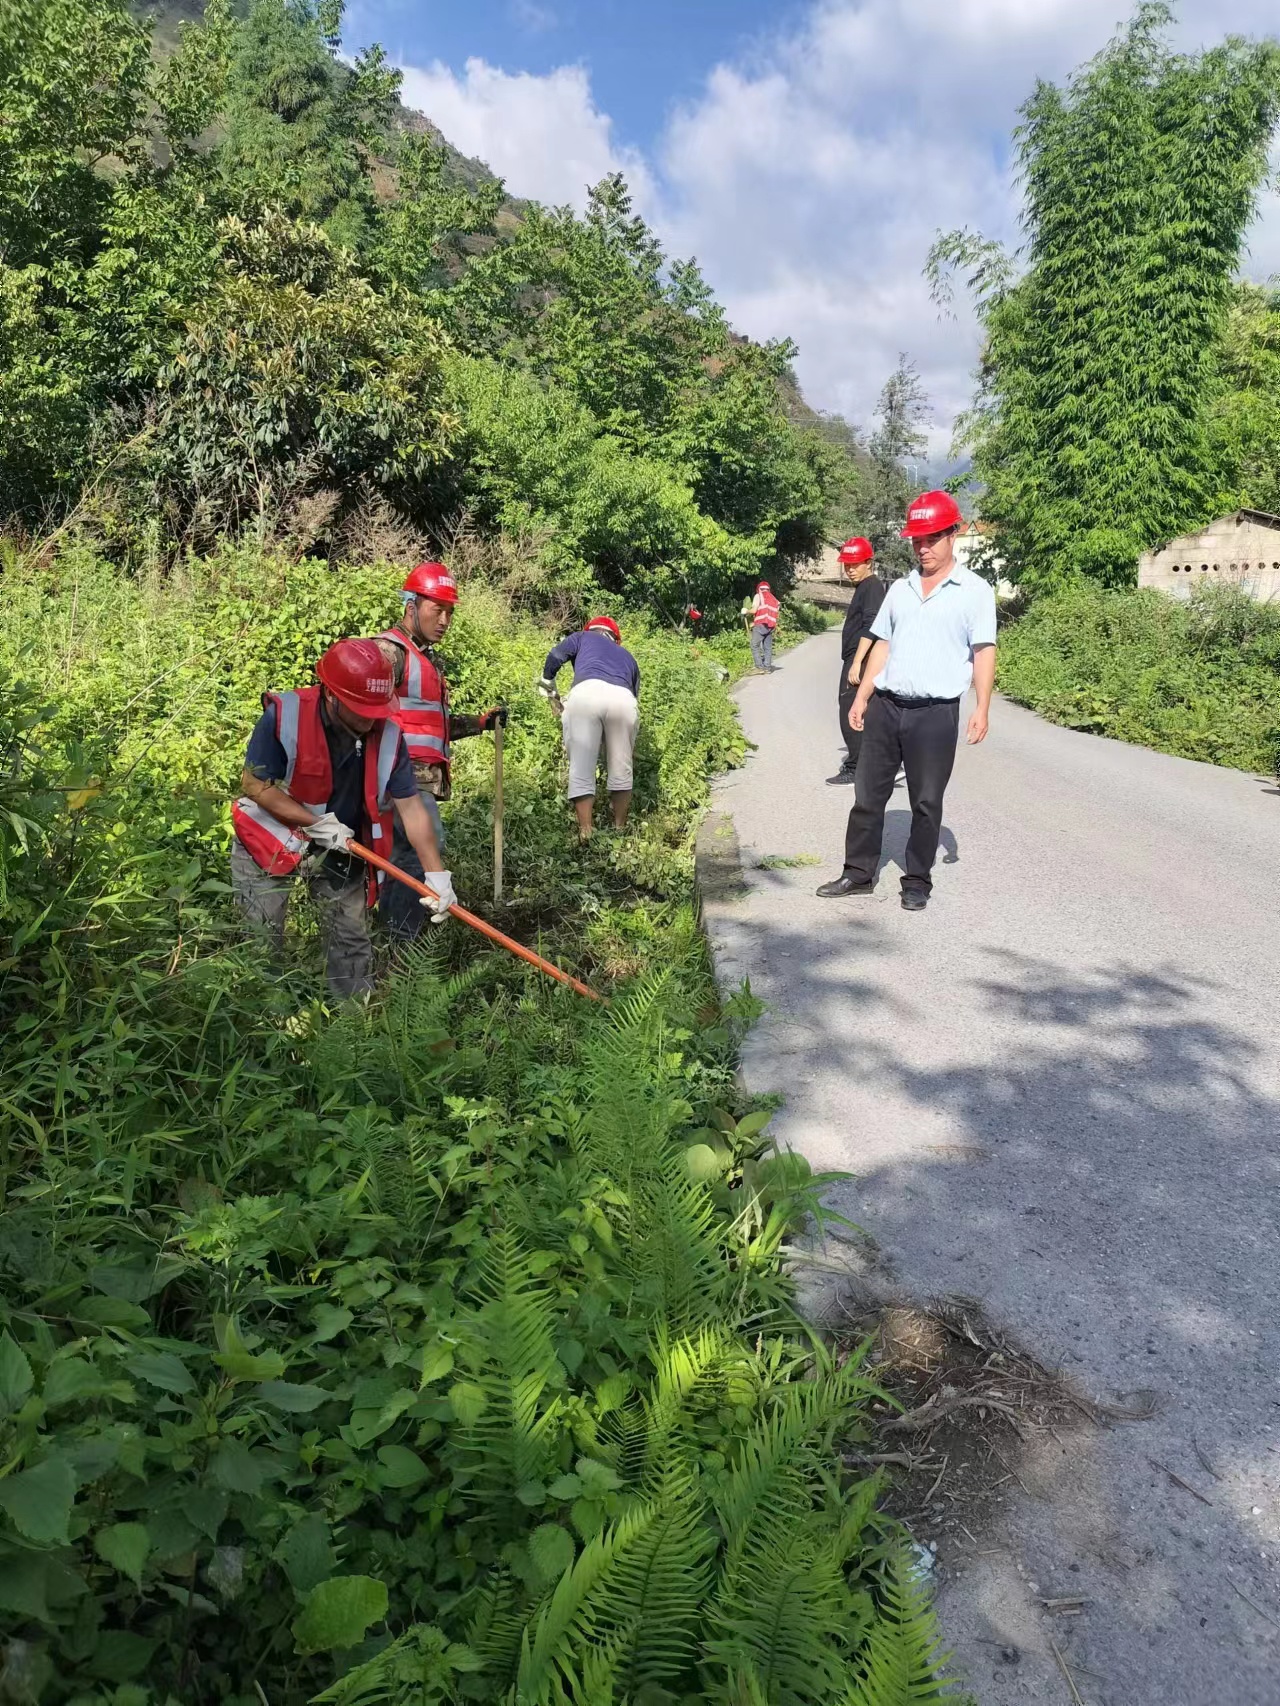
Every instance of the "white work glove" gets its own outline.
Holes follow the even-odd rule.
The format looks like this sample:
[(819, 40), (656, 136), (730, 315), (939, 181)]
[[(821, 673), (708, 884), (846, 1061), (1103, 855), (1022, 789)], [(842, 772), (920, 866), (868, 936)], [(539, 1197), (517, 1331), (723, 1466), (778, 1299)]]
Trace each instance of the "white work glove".
[(449, 906), (457, 904), (457, 898), (449, 871), (433, 872), (424, 872), (423, 881), (436, 892), (438, 898), (434, 900), (425, 896), (420, 897), (419, 905), (432, 909), (431, 920), (432, 924), (442, 924), (447, 920)]
[(302, 827), (302, 833), (318, 847), (326, 851), (344, 851), (354, 838), (354, 832), (331, 812), (326, 812), (310, 824)]
[(557, 692), (555, 682), (544, 677), (538, 682), (538, 691), (545, 699), (554, 700), (557, 696)]

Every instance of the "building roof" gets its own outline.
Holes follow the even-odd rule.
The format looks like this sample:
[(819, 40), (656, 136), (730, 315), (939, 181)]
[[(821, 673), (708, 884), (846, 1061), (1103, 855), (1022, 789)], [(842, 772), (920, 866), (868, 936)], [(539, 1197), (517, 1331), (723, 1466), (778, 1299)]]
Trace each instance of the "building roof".
[(1149, 547), (1143, 555), (1158, 555), (1176, 547), (1181, 547), (1226, 522), (1233, 522), (1238, 525), (1249, 524), (1265, 527), (1272, 530), (1280, 531), (1280, 516), (1259, 510), (1243, 508), (1218, 517), (1197, 528), (1178, 536), (1171, 537)]

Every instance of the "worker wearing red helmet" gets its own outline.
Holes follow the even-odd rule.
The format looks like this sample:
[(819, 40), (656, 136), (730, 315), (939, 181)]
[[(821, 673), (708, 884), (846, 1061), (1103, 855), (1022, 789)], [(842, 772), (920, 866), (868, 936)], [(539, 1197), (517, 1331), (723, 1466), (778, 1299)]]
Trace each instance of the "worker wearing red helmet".
[(899, 766), (905, 771), (911, 808), (911, 826), (901, 887), (902, 906), (909, 911), (924, 910), (932, 889), (931, 873), (941, 832), (943, 800), (957, 749), (960, 704), (972, 684), (977, 699), (966, 729), (970, 745), (985, 740), (995, 673), (996, 605), (991, 585), (955, 562), (954, 539), (963, 517), (954, 499), (942, 490), (923, 493), (910, 505), (902, 535), (911, 542), (918, 566), (890, 587), (871, 628), (873, 641), (850, 712), (850, 725), (863, 734), (841, 876), (817, 890), (827, 898), (872, 894), (881, 852), (885, 811)]
[[(507, 707), (499, 705), (477, 716), (458, 715), (450, 710), (448, 686), (435, 649), (450, 627), (459, 596), (456, 582), (444, 563), (429, 561), (416, 565), (401, 588), (402, 612), (398, 622), (374, 638), (391, 671), (398, 699), (395, 718), (405, 738), (421, 802), (432, 821), (439, 848), (446, 841), (438, 807), (451, 796), (453, 743), (507, 722)], [(383, 886), (380, 910), (392, 938), (401, 943), (414, 939), (420, 930), (423, 916), (410, 889), (392, 880)], [(400, 869), (435, 886), (434, 878), (422, 869), (411, 839), (397, 826), (390, 858)]]
[(277, 951), (282, 947), (289, 892), (308, 852), (321, 855), (305, 872), (321, 915), (329, 986), (339, 999), (372, 989), (368, 910), (379, 892), (371, 868), (345, 850), (353, 839), (386, 855), (396, 822), (420, 859), (438, 900), (415, 902), (442, 923), (455, 897), (447, 872), (443, 872), (434, 825), (420, 801), (404, 738), (392, 717), (398, 704), (391, 672), (377, 645), (370, 639), (348, 639), (329, 648), (315, 666), (319, 685), (263, 694), (263, 711), (250, 737), (239, 797), (233, 808), (232, 887), (240, 907), (251, 922), (265, 931)]
[(854, 781), (862, 736), (861, 731), (853, 729), (848, 720), (865, 661), (873, 643), (871, 627), (888, 589), (875, 573), (874, 550), (869, 540), (860, 535), (845, 541), (837, 555), (845, 579), (855, 589), (844, 620), (841, 642), (841, 666), (838, 690), (838, 714), (841, 732), (846, 746), (846, 754), (839, 771), (827, 779), (831, 785), (851, 785)]
[(634, 657), (622, 644), (619, 626), (611, 616), (599, 615), (589, 619), (583, 630), (570, 634), (548, 652), (539, 689), (553, 704), (558, 703), (555, 683), (559, 671), (572, 660), (574, 667), (573, 685), (561, 708), (562, 737), (568, 758), (568, 797), (574, 808), (581, 842), (590, 840), (593, 830), (597, 769), (602, 741), (606, 751), (611, 812), (615, 830), (625, 830), (632, 796), (634, 747), (639, 725), (638, 697), (641, 672)]
[(772, 657), (774, 638), (781, 607), (767, 580), (760, 580), (757, 584), (754, 596), (744, 609), (749, 621), (749, 632), (753, 658), (757, 670), (773, 672)]

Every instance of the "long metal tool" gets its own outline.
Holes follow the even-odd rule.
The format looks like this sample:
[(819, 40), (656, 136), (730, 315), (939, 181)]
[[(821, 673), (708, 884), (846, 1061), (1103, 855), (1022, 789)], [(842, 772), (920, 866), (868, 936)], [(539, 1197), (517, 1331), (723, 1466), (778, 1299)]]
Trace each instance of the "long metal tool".
[[(497, 929), (481, 918), (455, 904), (448, 908), (450, 915), (547, 975), (571, 988), (584, 997), (601, 1002), (605, 1000), (599, 993)], [(393, 879), (400, 882), (421, 896), (434, 900), (439, 898), (429, 886), (406, 873), (385, 859), (355, 841), (345, 844), (343, 851), (355, 855)]]
[(503, 899), (504, 809), (503, 780), (503, 753), (504, 725), (499, 721), (494, 726), (494, 769), (493, 840), (493, 896), (495, 905), (501, 904)]

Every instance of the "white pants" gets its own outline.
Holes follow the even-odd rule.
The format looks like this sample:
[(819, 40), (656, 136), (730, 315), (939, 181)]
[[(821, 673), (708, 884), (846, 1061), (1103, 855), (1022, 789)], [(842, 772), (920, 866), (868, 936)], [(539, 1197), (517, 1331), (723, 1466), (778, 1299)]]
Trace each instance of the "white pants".
[(565, 699), (561, 731), (569, 762), (569, 800), (595, 796), (596, 772), (602, 736), (605, 740), (608, 768), (608, 790), (615, 794), (632, 790), (632, 758), (639, 718), (636, 696), (620, 685), (593, 679), (576, 684)]

